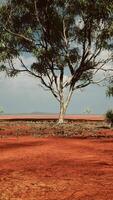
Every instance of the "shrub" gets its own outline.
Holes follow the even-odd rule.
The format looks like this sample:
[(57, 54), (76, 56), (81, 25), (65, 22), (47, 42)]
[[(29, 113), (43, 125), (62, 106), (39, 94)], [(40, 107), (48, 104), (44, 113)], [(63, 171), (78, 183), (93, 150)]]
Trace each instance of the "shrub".
[(113, 127), (113, 110), (108, 110), (106, 113), (106, 120), (109, 124), (110, 122), (111, 127)]

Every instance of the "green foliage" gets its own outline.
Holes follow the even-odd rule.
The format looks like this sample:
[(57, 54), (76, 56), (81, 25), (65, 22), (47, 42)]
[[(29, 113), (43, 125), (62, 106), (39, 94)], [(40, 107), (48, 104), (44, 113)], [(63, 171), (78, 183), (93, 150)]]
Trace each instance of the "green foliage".
[(109, 82), (109, 84), (106, 91), (106, 96), (109, 97), (113, 97), (113, 78), (111, 76), (108, 82)]
[(2, 72), (6, 71), (6, 66), (2, 64), (0, 66), (0, 72)]
[(106, 113), (106, 121), (111, 124), (112, 127), (113, 125), (113, 110), (108, 110)]
[(46, 77), (46, 71), (47, 73), (46, 66), (42, 63), (33, 63), (31, 66), (31, 70), (34, 72), (38, 73), (40, 75), (45, 75)]
[[(6, 4), (0, 6), (0, 60), (2, 64), (7, 62), (9, 64), (8, 68), (1, 66), (1, 71), (6, 70), (9, 76), (14, 76), (23, 70), (40, 79), (44, 86), (51, 90), (55, 97), (61, 98), (59, 87), (62, 91), (66, 87), (73, 91), (85, 87), (91, 83), (93, 83), (93, 78), (98, 70), (108, 62), (107, 58), (100, 59), (100, 54), (105, 50), (112, 50), (113, 44), (113, 0), (67, 0), (23, 0), (8, 0)], [(33, 61), (30, 66), (26, 66), (21, 60), (22, 56), (27, 54), (35, 58), (35, 62)], [(21, 68), (20, 70), (12, 63), (16, 57), (21, 63)], [(64, 84), (64, 80), (67, 73), (70, 79)], [(58, 79), (60, 83), (58, 86)]]
[(18, 75), (19, 71), (15, 69), (12, 69), (7, 71), (7, 75), (10, 77), (16, 77)]
[[(25, 0), (24, 2), (17, 0), (11, 0), (5, 5), (1, 6), (0, 11), (0, 41), (0, 59), (3, 60), (8, 59), (12, 59), (19, 56), (23, 52), (28, 52), (37, 58), (38, 62), (38, 66), (43, 66), (47, 69), (51, 62), (51, 59), (54, 63), (55, 67), (61, 64), (63, 67), (68, 66), (69, 61), (74, 65), (80, 61), (82, 57), (81, 45), (87, 44), (91, 45), (91, 43), (96, 47), (109, 48), (110, 44), (108, 43), (108, 39), (113, 36), (113, 21), (112, 19), (113, 1), (109, 1), (109, 2), (100, 0), (96, 1), (88, 0), (68, 0), (68, 4), (66, 0), (43, 1), (41, 0), (31, 1)], [(85, 59), (84, 66), (84, 71), (88, 71), (86, 65), (90, 66), (90, 70), (94, 65), (95, 63), (91, 66), (92, 61), (87, 63)], [(63, 21), (65, 24), (65, 32), (68, 43), (67, 47), (64, 40), (64, 32)]]
[(109, 97), (113, 96), (113, 87), (111, 86), (110, 86), (107, 88), (106, 95)]

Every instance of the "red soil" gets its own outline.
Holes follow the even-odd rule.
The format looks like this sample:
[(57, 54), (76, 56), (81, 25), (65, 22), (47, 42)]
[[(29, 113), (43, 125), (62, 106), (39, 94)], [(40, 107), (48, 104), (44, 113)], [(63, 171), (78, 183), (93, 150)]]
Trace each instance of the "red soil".
[[(58, 115), (0, 115), (0, 119), (58, 119)], [(66, 114), (65, 119), (80, 120), (79, 119), (87, 120), (102, 121), (103, 121), (105, 117), (103, 116), (105, 115), (67, 115)]]
[(30, 137), (24, 137), (4, 139), (0, 139), (0, 200), (113, 200), (113, 139), (80, 139), (58, 138), (35, 138), (28, 136)]

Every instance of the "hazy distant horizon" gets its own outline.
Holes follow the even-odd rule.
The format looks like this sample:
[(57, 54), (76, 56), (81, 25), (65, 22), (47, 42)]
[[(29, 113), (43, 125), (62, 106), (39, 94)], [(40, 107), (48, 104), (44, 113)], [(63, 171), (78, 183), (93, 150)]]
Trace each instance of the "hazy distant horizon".
[[(39, 112), (30, 112), (32, 113), (29, 112), (27, 113), (0, 113), (1, 117), (3, 115), (21, 115), (19, 116), (24, 115), (59, 115), (59, 113), (53, 113)], [(78, 113), (75, 114), (67, 113), (64, 115), (103, 115), (105, 114), (100, 114), (86, 113), (80, 113), (82, 114)]]

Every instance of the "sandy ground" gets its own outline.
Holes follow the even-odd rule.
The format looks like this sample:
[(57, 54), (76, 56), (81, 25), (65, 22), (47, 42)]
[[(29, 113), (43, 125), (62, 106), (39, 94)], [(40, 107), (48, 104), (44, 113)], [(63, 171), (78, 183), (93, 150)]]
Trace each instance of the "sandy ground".
[(84, 139), (62, 138), (53, 137), (43, 138), (35, 138), (29, 136), (23, 137), (15, 138), (17, 137), (4, 138), (0, 139), (0, 200), (113, 200), (113, 139)]
[[(58, 115), (0, 115), (0, 120), (3, 119), (58, 119)], [(102, 121), (106, 118), (105, 117), (104, 115), (65, 115), (65, 119), (67, 119), (78, 120), (76, 119), (80, 120), (78, 119), (91, 120)]]

